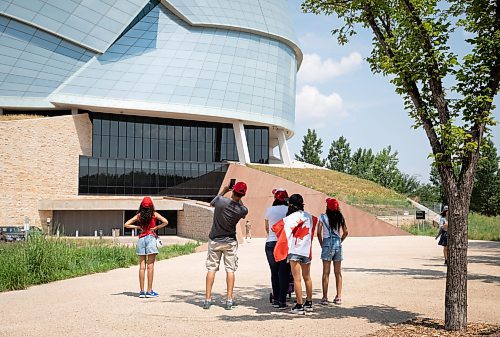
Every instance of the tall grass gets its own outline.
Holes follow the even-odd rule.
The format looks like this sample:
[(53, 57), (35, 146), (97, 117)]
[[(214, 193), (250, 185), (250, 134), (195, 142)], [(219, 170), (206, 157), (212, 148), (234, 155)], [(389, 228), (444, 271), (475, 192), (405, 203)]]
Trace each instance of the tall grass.
[[(126, 267), (137, 264), (136, 248), (116, 245), (106, 242), (91, 240), (80, 241), (48, 238), (41, 235), (32, 235), (27, 242), (12, 244), (0, 244), (0, 291), (24, 289), (31, 285), (40, 284), (68, 278), (106, 271), (117, 268)], [(157, 258), (161, 260), (194, 252), (197, 246), (196, 242), (182, 245), (172, 245), (161, 248)]]
[[(479, 240), (500, 241), (500, 216), (490, 217), (474, 213), (469, 213), (468, 234), (468, 238), (472, 240)], [(429, 224), (422, 225), (413, 225), (409, 227), (403, 228), (412, 234), (426, 236), (433, 236), (437, 235), (438, 229)]]

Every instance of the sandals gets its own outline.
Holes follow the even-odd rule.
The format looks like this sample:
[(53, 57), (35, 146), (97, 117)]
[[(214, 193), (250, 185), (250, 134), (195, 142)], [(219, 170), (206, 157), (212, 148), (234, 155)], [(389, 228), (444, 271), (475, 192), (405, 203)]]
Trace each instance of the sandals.
[(328, 305), (329, 303), (328, 298), (325, 298), (324, 296), (320, 302), (321, 305)]
[(341, 298), (340, 298), (336, 296), (334, 300), (333, 299), (333, 303), (337, 305), (341, 305), (342, 303), (342, 302)]

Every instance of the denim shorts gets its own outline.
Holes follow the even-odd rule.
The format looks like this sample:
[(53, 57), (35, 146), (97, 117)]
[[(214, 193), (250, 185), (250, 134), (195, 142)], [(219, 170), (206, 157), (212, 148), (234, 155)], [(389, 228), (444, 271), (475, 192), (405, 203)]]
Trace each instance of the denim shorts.
[(308, 257), (303, 256), (295, 254), (289, 254), (287, 258), (287, 262), (294, 261), (298, 262), (302, 264), (309, 264), (311, 263), (311, 259)]
[(339, 262), (343, 260), (343, 256), (341, 240), (338, 236), (334, 235), (334, 236), (324, 239), (322, 247), (321, 259), (325, 261), (332, 261)]
[(138, 240), (137, 247), (137, 255), (144, 256), (146, 255), (157, 254), (159, 253), (156, 242), (156, 237), (152, 235), (148, 235), (144, 237), (143, 237)]

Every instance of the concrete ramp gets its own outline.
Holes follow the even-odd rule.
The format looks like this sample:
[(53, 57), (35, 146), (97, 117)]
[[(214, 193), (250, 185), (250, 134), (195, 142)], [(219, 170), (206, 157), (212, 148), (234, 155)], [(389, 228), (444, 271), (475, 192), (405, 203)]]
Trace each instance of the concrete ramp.
[[(295, 193), (299, 193), (303, 196), (305, 204), (305, 210), (316, 216), (324, 212), (326, 205), (325, 200), (328, 196), (323, 193), (282, 178), (261, 171), (237, 164), (231, 164), (224, 179), (222, 187), (229, 184), (230, 179), (234, 178), (238, 181), (245, 181), (248, 185), (248, 191), (246, 196), (243, 200), (245, 205), (249, 208), (249, 213), (246, 219), (239, 223), (244, 234), (244, 224), (248, 219), (252, 224), (252, 237), (266, 237), (264, 221), (265, 210), (272, 205), (273, 200), (273, 196), (271, 192), (273, 188), (282, 187), (286, 189), (290, 195)], [(374, 216), (355, 207), (349, 205), (339, 200), (342, 212), (346, 220), (350, 236), (364, 237), (379, 236), (387, 236), (410, 235), (410, 234), (390, 224), (378, 219)]]

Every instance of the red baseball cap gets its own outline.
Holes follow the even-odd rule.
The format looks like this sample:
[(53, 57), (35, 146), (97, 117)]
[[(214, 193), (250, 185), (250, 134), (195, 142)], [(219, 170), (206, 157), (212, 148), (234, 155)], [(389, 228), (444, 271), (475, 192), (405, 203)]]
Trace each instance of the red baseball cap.
[(233, 190), (234, 192), (242, 196), (246, 195), (247, 187), (246, 183), (242, 182), (238, 182), (234, 184)]
[(273, 194), (275, 199), (281, 201), (285, 201), (288, 199), (288, 195), (287, 191), (283, 188), (272, 189), (272, 194)]
[(153, 207), (153, 202), (151, 198), (149, 197), (144, 197), (141, 203), (141, 206), (147, 208)]
[(339, 209), (339, 204), (337, 200), (333, 198), (328, 198), (326, 199), (327, 207), (330, 211), (338, 211)]

